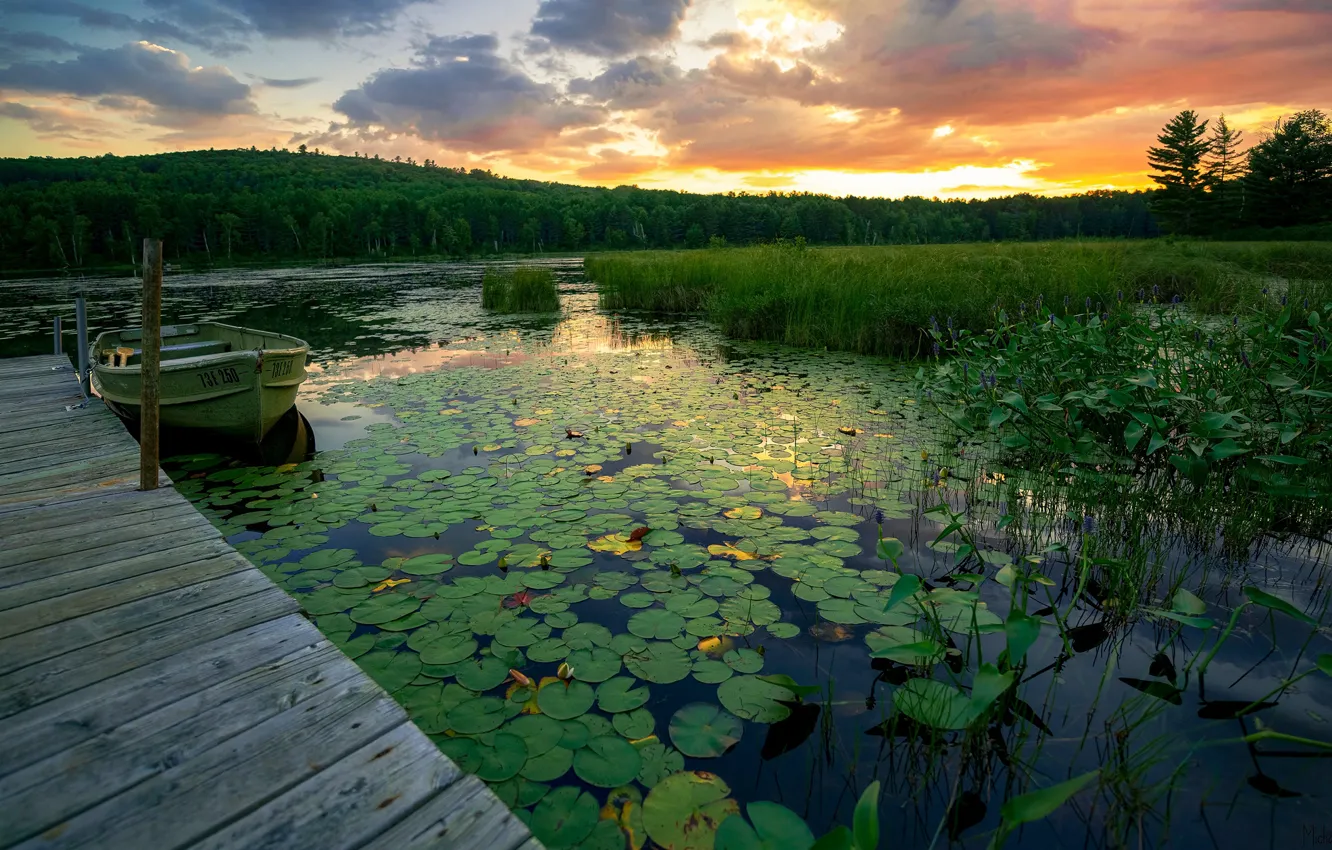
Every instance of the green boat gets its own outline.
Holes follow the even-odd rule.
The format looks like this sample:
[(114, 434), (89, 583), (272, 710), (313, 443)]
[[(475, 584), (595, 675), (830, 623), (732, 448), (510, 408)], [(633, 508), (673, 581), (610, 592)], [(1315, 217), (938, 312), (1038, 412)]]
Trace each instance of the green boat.
[[(161, 331), (160, 420), (162, 427), (210, 433), (246, 443), (258, 443), (293, 405), (300, 385), (306, 378), (307, 343), (292, 336), (210, 322), (164, 326)], [(140, 414), (142, 329), (127, 329), (100, 333), (94, 344), (93, 389), (122, 420), (137, 430)]]

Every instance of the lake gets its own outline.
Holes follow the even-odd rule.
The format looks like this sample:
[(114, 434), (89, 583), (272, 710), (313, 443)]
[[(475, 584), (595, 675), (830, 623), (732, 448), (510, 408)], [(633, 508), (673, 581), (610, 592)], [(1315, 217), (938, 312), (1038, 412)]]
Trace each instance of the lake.
[[(984, 846), (996, 836), (1007, 800), (1098, 771), (1064, 806), (1005, 835), (1008, 846), (1273, 846), (1306, 843), (1332, 825), (1326, 779), (1332, 678), (1309, 670), (1332, 646), (1326, 627), (1326, 543), (1268, 534), (1241, 556), (1163, 531), (1144, 552), (1143, 602), (1116, 598), (1091, 558), (1114, 541), (1095, 515), (1069, 515), (1037, 476), (987, 463), (915, 394), (913, 363), (726, 340), (702, 322), (606, 312), (573, 260), (552, 262), (564, 304), (559, 316), (490, 316), (480, 309), (481, 264), (363, 266), (167, 276), (163, 322), (213, 320), (291, 333), (311, 342), (311, 371), (292, 421), (258, 467), (192, 444), (164, 464), (181, 490), (267, 575), (299, 599), (322, 631), (391, 691), (447, 754), (490, 784), (551, 847), (713, 847), (716, 824), (764, 801), (794, 812), (816, 836), (845, 823), (869, 782), (881, 781), (881, 847)], [(75, 290), (86, 292), (93, 331), (138, 324), (137, 281), (96, 278), (1, 282), (0, 356), (49, 353), (51, 316), (72, 317)], [(1246, 584), (1272, 594), (1242, 608), (1222, 641)], [(801, 847), (796, 828), (761, 846)], [(1266, 728), (1290, 737), (1243, 741)]]

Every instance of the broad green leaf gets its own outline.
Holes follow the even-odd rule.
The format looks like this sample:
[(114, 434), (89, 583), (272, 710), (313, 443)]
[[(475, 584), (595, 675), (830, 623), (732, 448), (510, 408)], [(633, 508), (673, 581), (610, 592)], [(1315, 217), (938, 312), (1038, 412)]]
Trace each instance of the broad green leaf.
[(1251, 602), (1264, 607), (1284, 613), (1299, 621), (1315, 627), (1317, 623), (1313, 618), (1296, 608), (1286, 601), (1250, 585), (1244, 588), (1245, 595)]
[(878, 809), (880, 784), (878, 779), (869, 785), (860, 797), (853, 814), (853, 835), (857, 850), (877, 850), (879, 842), (879, 824)]
[(1090, 772), (1053, 786), (1011, 798), (1004, 803), (1001, 812), (1002, 820), (1010, 826), (1014, 826), (1042, 819), (1056, 810), (1075, 794), (1099, 776), (1099, 770)]

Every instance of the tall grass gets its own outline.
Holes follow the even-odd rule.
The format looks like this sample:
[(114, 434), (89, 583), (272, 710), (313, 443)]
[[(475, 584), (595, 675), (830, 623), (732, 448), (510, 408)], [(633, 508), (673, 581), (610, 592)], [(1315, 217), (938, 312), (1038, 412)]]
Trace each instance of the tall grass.
[(704, 313), (732, 337), (771, 340), (804, 347), (842, 349), (875, 354), (914, 355), (929, 347), (922, 330), (932, 317), (953, 318), (958, 327), (980, 330), (992, 324), (996, 305), (1012, 310), (1043, 297), (1045, 305), (1101, 305), (1107, 310), (1142, 289), (1166, 301), (1176, 295), (1205, 312), (1231, 311), (1262, 300), (1264, 285), (1289, 286), (1292, 296), (1323, 287), (1332, 279), (1332, 245), (1321, 243), (1206, 243), (1151, 241), (834, 248), (812, 249), (789, 245), (679, 252), (641, 252), (588, 257), (586, 274), (600, 285), (603, 307)]
[(483, 277), (482, 290), (482, 308), (502, 313), (547, 312), (560, 310), (558, 292), (552, 272), (544, 268), (519, 267), (510, 269), (488, 269)]

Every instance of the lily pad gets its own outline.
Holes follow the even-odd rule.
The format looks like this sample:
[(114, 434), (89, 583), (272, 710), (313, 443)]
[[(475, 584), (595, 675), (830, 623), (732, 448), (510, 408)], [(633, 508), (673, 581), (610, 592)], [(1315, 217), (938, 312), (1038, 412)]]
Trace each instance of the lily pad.
[(533, 782), (551, 782), (565, 775), (572, 766), (574, 751), (562, 746), (556, 746), (538, 756), (530, 755), (520, 772), (521, 776)]
[(790, 708), (782, 702), (792, 702), (797, 699), (796, 694), (786, 688), (751, 675), (732, 677), (718, 687), (718, 697), (723, 706), (738, 717), (763, 723), (777, 723), (790, 715)]
[(566, 660), (576, 679), (594, 684), (604, 682), (617, 674), (621, 668), (621, 656), (609, 648), (597, 646), (590, 649), (577, 649), (569, 653)]
[(654, 715), (648, 709), (640, 708), (631, 711), (615, 714), (612, 718), (612, 723), (615, 730), (632, 741), (642, 739), (652, 734), (656, 723)]
[(672, 774), (654, 785), (643, 803), (643, 820), (648, 836), (665, 850), (713, 850), (717, 828), (727, 817), (738, 814), (739, 808), (735, 800), (729, 798), (730, 788), (721, 778), (711, 773), (692, 771)]
[(705, 758), (721, 756), (739, 741), (743, 733), (743, 724), (741, 720), (718, 706), (699, 702), (684, 706), (672, 716), (669, 726), (670, 737), (673, 745), (687, 756)]
[(645, 639), (654, 639), (669, 640), (678, 635), (685, 624), (684, 618), (677, 614), (664, 609), (648, 609), (630, 616), (627, 628), (632, 634)]
[(679, 681), (688, 676), (692, 670), (692, 663), (687, 651), (668, 643), (651, 642), (644, 651), (628, 654), (624, 658), (624, 665), (637, 677), (653, 683), (667, 684)]
[(539, 802), (534, 810), (529, 825), (532, 835), (548, 847), (577, 847), (593, 830), (599, 819), (600, 808), (592, 795), (575, 787), (568, 786), (554, 789)]
[(505, 700), (493, 697), (476, 697), (457, 706), (448, 713), (448, 721), (451, 729), (459, 734), (474, 735), (494, 730), (500, 727), (508, 717), (508, 706)]
[(556, 680), (547, 683), (540, 688), (537, 695), (538, 705), (543, 713), (552, 718), (559, 720), (575, 718), (590, 709), (595, 701), (595, 693), (592, 687), (585, 682), (577, 681), (564, 682)]
[(641, 759), (637, 750), (622, 737), (614, 736), (594, 737), (574, 755), (574, 772), (584, 781), (597, 787), (610, 788), (627, 783), (635, 778), (641, 767)]
[(413, 652), (393, 652), (377, 650), (361, 656), (356, 663), (389, 694), (400, 690), (414, 680), (420, 672), (422, 664), (421, 659)]
[(489, 783), (495, 783), (505, 781), (515, 777), (527, 761), (528, 755), (525, 739), (502, 731), (486, 737), (480, 750), (481, 762), (475, 772), (477, 776)]
[(603, 711), (612, 714), (635, 710), (645, 705), (651, 695), (647, 686), (636, 686), (635, 679), (628, 677), (616, 677), (603, 682), (598, 688), (596, 694), (598, 707)]

